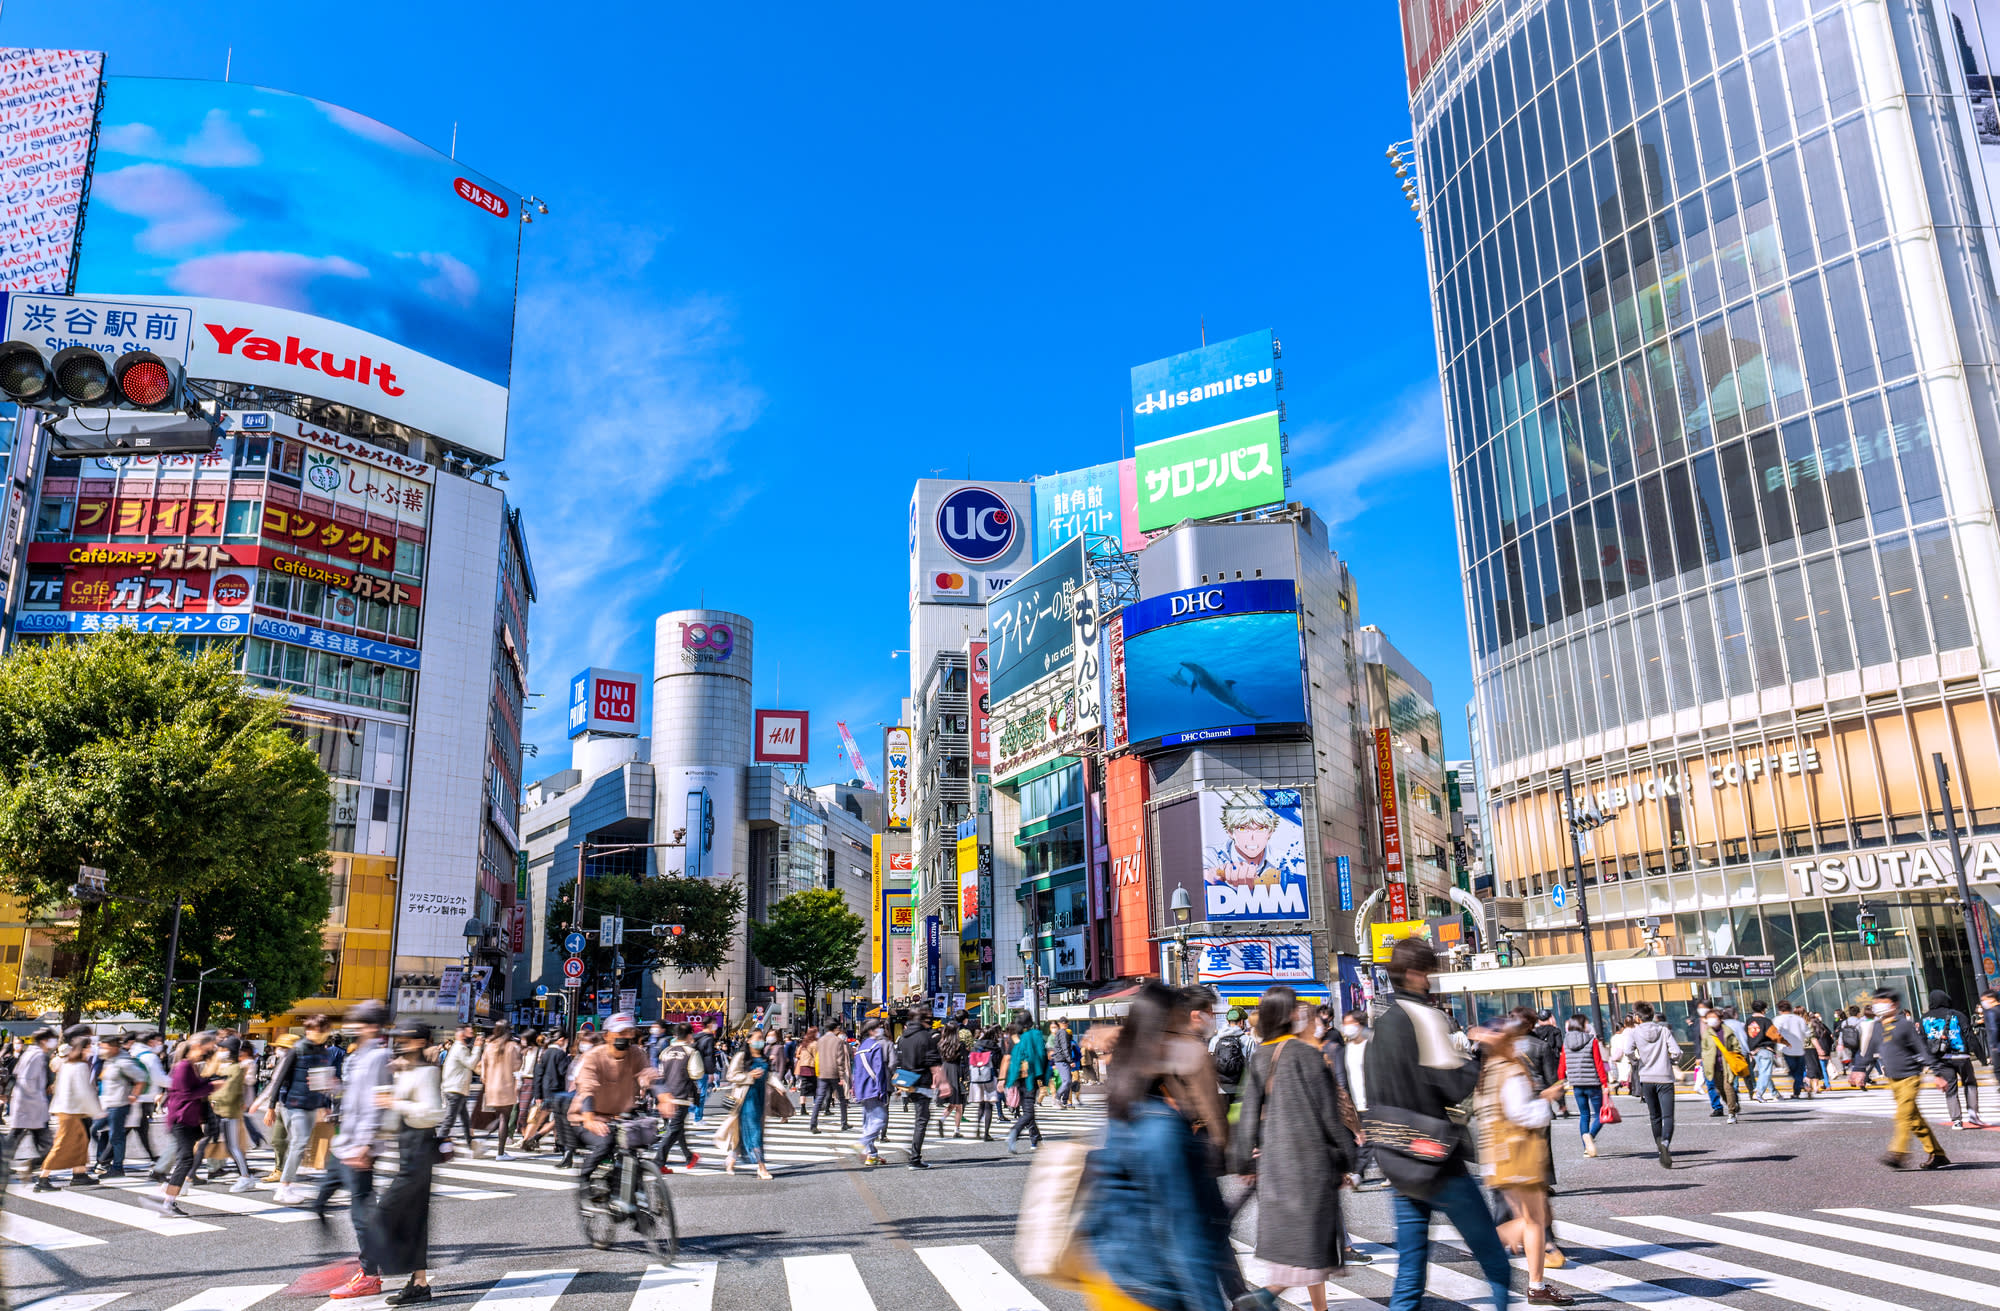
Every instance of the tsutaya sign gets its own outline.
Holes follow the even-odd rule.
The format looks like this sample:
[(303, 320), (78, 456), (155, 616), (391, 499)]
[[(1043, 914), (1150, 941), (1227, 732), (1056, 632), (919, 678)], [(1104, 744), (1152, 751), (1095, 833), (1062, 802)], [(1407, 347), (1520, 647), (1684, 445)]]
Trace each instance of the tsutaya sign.
[[(1806, 773), (1817, 773), (1822, 768), (1817, 748), (1807, 747), (1799, 751), (1783, 751), (1761, 756), (1748, 756), (1706, 766), (1707, 783), (1713, 788), (1739, 785), (1773, 775), (1797, 776)], [(1623, 786), (1605, 788), (1587, 794), (1606, 816), (1625, 806), (1642, 801), (1683, 795), (1683, 782), (1677, 775), (1663, 773), (1657, 777)], [(1566, 799), (1563, 805), (1563, 817), (1570, 818), (1572, 804)]]
[[(1795, 895), (1808, 896), (1950, 887), (1956, 884), (1950, 844), (1937, 843), (1842, 856), (1831, 856), (1787, 862), (1788, 876)], [(1991, 839), (1961, 839), (1961, 847), (1969, 883), (2000, 883), (2000, 845)]]

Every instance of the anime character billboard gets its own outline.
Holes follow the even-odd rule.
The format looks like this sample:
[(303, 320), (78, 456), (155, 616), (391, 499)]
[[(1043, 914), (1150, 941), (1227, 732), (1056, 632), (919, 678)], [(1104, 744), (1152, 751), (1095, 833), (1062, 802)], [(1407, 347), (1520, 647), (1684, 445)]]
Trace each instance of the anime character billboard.
[(1301, 795), (1298, 789), (1245, 789), (1210, 790), (1201, 794), (1201, 824), (1206, 920), (1210, 923), (1251, 920), (1305, 920), (1309, 914), (1308, 879)]

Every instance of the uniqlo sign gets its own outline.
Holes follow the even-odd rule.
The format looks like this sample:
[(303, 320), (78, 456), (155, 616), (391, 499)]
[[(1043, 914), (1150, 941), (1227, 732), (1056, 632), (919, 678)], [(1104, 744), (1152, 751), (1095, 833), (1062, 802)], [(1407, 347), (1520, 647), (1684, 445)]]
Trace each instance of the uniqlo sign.
[(633, 735), (638, 733), (638, 706), (640, 679), (639, 674), (595, 668), (590, 668), (572, 678), (568, 723), (568, 736), (574, 738), (586, 732)]
[(754, 760), (758, 763), (809, 764), (809, 711), (757, 710), (755, 714)]

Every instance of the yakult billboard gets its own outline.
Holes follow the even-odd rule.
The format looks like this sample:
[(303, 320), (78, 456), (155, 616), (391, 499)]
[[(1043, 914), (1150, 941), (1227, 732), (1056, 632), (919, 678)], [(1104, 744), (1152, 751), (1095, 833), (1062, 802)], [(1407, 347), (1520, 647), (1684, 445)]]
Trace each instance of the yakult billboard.
[(106, 78), (84, 228), (76, 263), (77, 292), (190, 308), (196, 319), (188, 374), (303, 393), (363, 409), (494, 457), (503, 456), (520, 217), (507, 189), (386, 125), (325, 102), (255, 86), (172, 79)]

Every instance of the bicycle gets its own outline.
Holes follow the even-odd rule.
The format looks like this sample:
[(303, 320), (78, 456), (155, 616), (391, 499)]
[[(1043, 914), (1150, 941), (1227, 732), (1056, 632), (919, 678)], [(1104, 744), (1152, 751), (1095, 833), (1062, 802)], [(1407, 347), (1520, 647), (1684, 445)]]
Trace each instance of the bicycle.
[(608, 1126), (617, 1143), (614, 1152), (594, 1170), (580, 1178), (577, 1195), (579, 1224), (586, 1240), (595, 1248), (603, 1251), (614, 1245), (620, 1224), (632, 1224), (654, 1257), (668, 1265), (676, 1259), (679, 1247), (678, 1225), (666, 1182), (649, 1153), (658, 1142), (661, 1121), (655, 1116), (627, 1114)]

